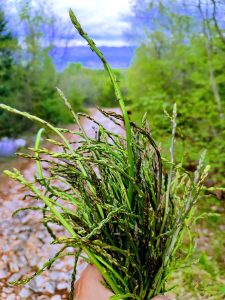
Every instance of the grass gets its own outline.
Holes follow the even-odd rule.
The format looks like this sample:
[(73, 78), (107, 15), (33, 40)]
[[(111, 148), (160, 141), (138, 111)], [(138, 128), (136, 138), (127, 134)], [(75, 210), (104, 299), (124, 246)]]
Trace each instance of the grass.
[[(52, 236), (53, 243), (62, 244), (62, 249), (38, 271), (30, 277), (23, 278), (13, 284), (25, 284), (54, 263), (58, 259), (67, 254), (66, 248), (71, 247), (75, 249), (74, 271), (72, 275), (71, 294), (70, 298), (73, 299), (73, 285), (75, 276), (77, 259), (85, 253), (87, 256), (86, 260), (96, 266), (105, 280), (105, 284), (116, 294), (110, 299), (132, 299), (147, 300), (158, 294), (166, 292), (166, 282), (171, 272), (179, 266), (180, 260), (185, 261), (189, 258), (192, 248), (192, 238), (189, 227), (194, 219), (194, 207), (201, 191), (204, 180), (207, 175), (209, 167), (204, 168), (203, 164), (204, 154), (202, 155), (195, 174), (190, 174), (184, 170), (182, 164), (174, 164), (174, 153), (176, 126), (176, 104), (171, 117), (172, 137), (169, 159), (163, 159), (157, 145), (153, 139), (145, 115), (140, 127), (129, 120), (117, 80), (101, 52), (97, 48), (94, 43), (82, 29), (72, 11), (70, 10), (71, 21), (80, 34), (102, 61), (115, 89), (115, 93), (121, 108), (123, 116), (108, 112), (101, 111), (108, 119), (120, 126), (124, 121), (126, 136), (116, 134), (107, 130), (95, 120), (93, 120), (98, 126), (98, 132), (95, 140), (87, 136), (79, 121), (79, 115), (75, 114), (62, 91), (58, 90), (61, 97), (77, 123), (80, 131), (74, 132), (61, 128), (57, 128), (45, 121), (37, 117), (2, 104), (0, 108), (10, 112), (19, 114), (37, 123), (55, 135), (48, 142), (59, 147), (56, 152), (40, 146), (40, 140), (46, 130), (41, 129), (38, 133), (35, 145), (30, 154), (21, 154), (22, 156), (36, 161), (38, 172), (34, 177), (32, 182), (28, 182), (18, 170), (4, 172), (9, 176), (29, 189), (35, 198), (42, 201), (43, 205), (29, 208), (43, 210), (43, 222)], [(67, 230), (67, 236), (56, 236), (51, 227), (52, 222), (58, 224)], [(180, 255), (183, 237), (187, 233), (190, 239), (188, 250)], [(65, 137), (68, 132), (80, 138), (75, 151), (74, 144)], [(44, 172), (42, 166), (43, 162), (48, 164), (48, 171)], [(85, 118), (92, 118), (85, 114)], [(19, 213), (22, 209), (14, 213)]]
[[(205, 217), (199, 219), (194, 226), (196, 234), (196, 246), (192, 255), (192, 263), (172, 274), (168, 282), (168, 286), (176, 286), (173, 290), (173, 294), (175, 294), (178, 299), (209, 299), (218, 300), (223, 299), (225, 295), (224, 256), (224, 209), (221, 204), (220, 200), (216, 199), (210, 195), (204, 197), (198, 204), (196, 215)], [(187, 241), (184, 242), (183, 248), (187, 248)]]

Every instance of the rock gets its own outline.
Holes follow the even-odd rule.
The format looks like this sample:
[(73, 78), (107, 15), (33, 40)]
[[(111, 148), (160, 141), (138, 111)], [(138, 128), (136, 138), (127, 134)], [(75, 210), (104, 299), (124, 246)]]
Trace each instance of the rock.
[(24, 276), (29, 270), (29, 268), (25, 267), (23, 269), (18, 272), (13, 274), (9, 277), (7, 281), (9, 282), (14, 281), (16, 281), (20, 279), (20, 277)]
[(5, 293), (8, 294), (12, 294), (13, 291), (12, 288), (5, 287), (1, 290)]
[(10, 249), (9, 245), (5, 244), (3, 245), (2, 246), (2, 251), (5, 252), (9, 251)]
[(53, 271), (53, 273), (52, 271), (50, 275), (51, 279), (51, 280), (56, 281), (60, 281), (64, 280), (66, 281), (70, 279), (68, 278), (72, 276), (63, 272), (57, 271)]
[(27, 263), (27, 261), (25, 257), (26, 256), (20, 255), (18, 258), (18, 265), (20, 268), (24, 267)]
[(55, 284), (47, 282), (46, 284), (45, 282), (45, 291), (51, 294), (53, 294), (55, 291)]
[(2, 269), (4, 270), (0, 270), (0, 279), (3, 279), (7, 277), (8, 275), (8, 271), (7, 273), (6, 269)]
[(19, 271), (18, 258), (16, 256), (12, 256), (11, 259), (10, 263), (9, 264), (9, 265), (11, 272), (17, 272)]
[(29, 288), (35, 292), (43, 292), (44, 290), (45, 283), (46, 279), (42, 276), (44, 275), (40, 275), (31, 280), (29, 284)]
[(6, 299), (7, 300), (15, 300), (16, 299), (16, 295), (14, 294), (10, 294), (12, 295), (8, 295)]
[(29, 265), (32, 267), (37, 266), (39, 261), (38, 257), (34, 256), (28, 258), (29, 262)]
[(19, 294), (22, 299), (27, 298), (31, 295), (31, 291), (28, 289), (24, 287), (24, 289), (23, 287)]
[(55, 269), (59, 270), (63, 269), (64, 265), (64, 262), (62, 261), (58, 261), (60, 262), (56, 262), (55, 265), (54, 263)]
[(61, 300), (62, 299), (60, 295), (56, 295), (50, 298), (52, 300)]
[(68, 289), (68, 284), (65, 282), (59, 282), (57, 285), (57, 289), (60, 290)]
[(17, 281), (20, 277), (21, 276), (17, 273), (12, 274), (8, 279), (8, 283), (9, 282)]

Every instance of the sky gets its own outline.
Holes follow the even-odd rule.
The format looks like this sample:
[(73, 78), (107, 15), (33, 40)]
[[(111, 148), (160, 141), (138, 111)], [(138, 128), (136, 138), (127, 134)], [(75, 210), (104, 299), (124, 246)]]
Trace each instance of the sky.
[(46, 0), (46, 2), (43, 0), (0, 0), (0, 3), (7, 9), (8, 13), (17, 18), (18, 17), (17, 8), (18, 5), (27, 1), (35, 6), (38, 6), (38, 2), (43, 3), (50, 7), (55, 15), (60, 18), (60, 22), (62, 26), (61, 31), (58, 25), (57, 31), (59, 38), (57, 42), (58, 46), (64, 46), (70, 39), (69, 46), (82, 46), (87, 44), (77, 35), (71, 32), (71, 25), (68, 12), (70, 7), (72, 9), (83, 27), (95, 41), (98, 46), (120, 47), (123, 46), (132, 46), (132, 41), (128, 39), (126, 33), (130, 31), (131, 25), (130, 19), (133, 17), (132, 4), (135, 0)]
[[(131, 42), (126, 39), (125, 35), (126, 31), (129, 31), (131, 25), (128, 18), (132, 16), (132, 10), (131, 8), (132, 0), (61, 0), (54, 0), (54, 12), (62, 18), (62, 21), (66, 23), (68, 20), (68, 12), (69, 8), (72, 8), (85, 30), (89, 33), (90, 36), (94, 37), (95, 41), (98, 46), (114, 46), (118, 47), (123, 46), (130, 45)], [(73, 46), (77, 45), (80, 46), (85, 44), (85, 41), (77, 37), (70, 41), (70, 45)], [(57, 44), (64, 43), (62, 39)]]
[[(132, 19), (134, 15), (133, 8), (134, 0), (0, 0), (1, 7), (3, 7), (11, 30), (18, 40), (20, 45), (25, 47), (25, 39), (27, 35), (28, 26), (26, 21), (21, 23), (18, 12), (21, 12), (21, 8), (24, 7), (25, 3), (29, 3), (30, 9), (29, 15), (32, 18), (39, 15), (45, 16), (45, 22), (42, 28), (43, 37), (40, 39), (43, 46), (53, 45), (53, 49), (49, 53), (53, 60), (58, 70), (65, 68), (70, 62), (81, 62), (85, 67), (98, 68), (102, 67), (101, 63), (93, 54), (87, 46), (87, 42), (81, 38), (71, 23), (69, 16), (69, 7), (73, 10), (83, 28), (95, 42), (97, 46), (104, 50), (105, 56), (114, 68), (124, 68), (128, 67), (133, 56), (137, 43), (132, 34)], [(51, 16), (55, 16), (55, 20), (54, 25), (48, 25), (47, 21)]]

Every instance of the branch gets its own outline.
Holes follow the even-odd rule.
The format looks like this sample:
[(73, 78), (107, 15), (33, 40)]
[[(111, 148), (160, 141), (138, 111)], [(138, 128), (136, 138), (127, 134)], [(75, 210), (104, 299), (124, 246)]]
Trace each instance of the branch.
[(218, 24), (217, 18), (216, 17), (216, 13), (217, 9), (216, 2), (215, 0), (211, 0), (211, 1), (213, 5), (213, 13), (212, 17), (215, 27), (216, 30), (220, 37), (221, 41), (225, 44), (225, 37), (222, 32)]

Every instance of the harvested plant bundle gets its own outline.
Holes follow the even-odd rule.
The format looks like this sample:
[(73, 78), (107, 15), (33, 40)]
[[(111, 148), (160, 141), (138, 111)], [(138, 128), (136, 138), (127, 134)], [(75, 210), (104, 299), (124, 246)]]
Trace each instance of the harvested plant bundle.
[[(95, 265), (105, 280), (106, 285), (116, 294), (111, 299), (150, 299), (154, 296), (165, 292), (165, 282), (177, 259), (176, 254), (181, 245), (183, 234), (190, 222), (194, 205), (200, 192), (208, 167), (202, 171), (202, 159), (193, 178), (178, 165), (174, 164), (174, 142), (176, 123), (176, 106), (174, 106), (172, 121), (173, 126), (171, 152), (171, 161), (164, 160), (163, 166), (159, 149), (152, 138), (146, 118), (143, 118), (142, 128), (129, 120), (117, 81), (111, 69), (102, 54), (97, 48), (94, 43), (82, 29), (72, 11), (70, 11), (71, 20), (81, 36), (87, 41), (90, 47), (101, 59), (114, 87), (116, 96), (121, 108), (123, 116), (110, 112), (101, 111), (108, 119), (120, 126), (124, 120), (126, 136), (110, 132), (95, 120), (85, 115), (98, 125), (98, 133), (95, 139), (88, 137), (80, 124), (79, 117), (72, 109), (70, 104), (62, 92), (58, 89), (60, 95), (73, 116), (80, 130), (75, 133), (67, 129), (57, 128), (37, 117), (1, 104), (0, 107), (10, 112), (22, 115), (46, 128), (54, 133), (54, 139), (47, 140), (58, 147), (56, 151), (40, 147), (40, 142), (44, 129), (41, 129), (38, 133), (33, 154), (24, 156), (37, 161), (38, 176), (34, 176), (33, 182), (28, 182), (18, 170), (14, 169), (14, 172), (5, 171), (6, 174), (28, 188), (35, 198), (42, 201), (44, 205), (29, 208), (43, 211), (43, 221), (52, 235), (54, 243), (62, 244), (61, 250), (38, 271), (30, 277), (25, 278), (13, 283), (18, 284), (26, 283), (52, 265), (56, 260), (66, 254), (66, 248), (71, 247), (75, 249), (75, 258), (74, 271), (72, 275), (71, 294), (72, 300), (73, 288), (78, 258), (85, 253), (87, 261)], [(51, 223), (59, 224), (67, 230), (68, 236), (55, 236), (51, 229)], [(80, 137), (76, 147), (65, 137), (68, 132)], [(42, 162), (48, 163), (48, 172), (44, 173), (42, 167)]]

